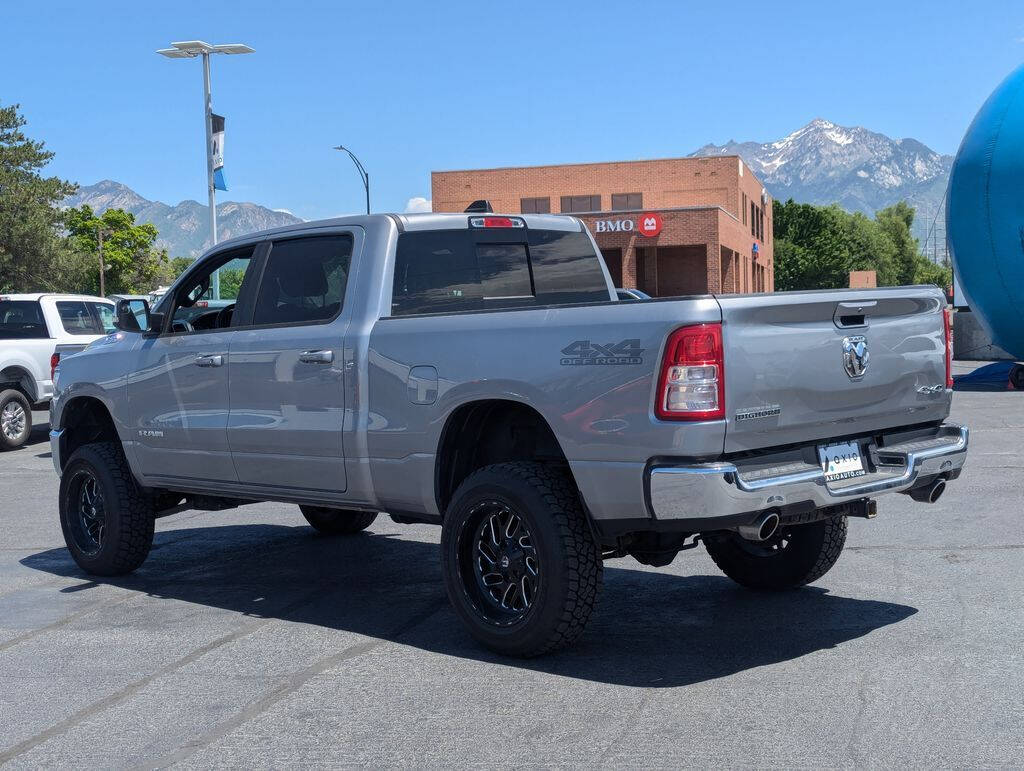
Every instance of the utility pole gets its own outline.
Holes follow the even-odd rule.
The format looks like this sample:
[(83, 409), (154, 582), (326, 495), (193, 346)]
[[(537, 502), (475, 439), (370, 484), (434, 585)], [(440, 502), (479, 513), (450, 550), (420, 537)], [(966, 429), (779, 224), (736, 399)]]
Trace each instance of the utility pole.
[(105, 234), (110, 234), (99, 223), (97, 226), (97, 236), (99, 259), (99, 293), (100, 297), (105, 297), (105, 269), (103, 249), (103, 241)]

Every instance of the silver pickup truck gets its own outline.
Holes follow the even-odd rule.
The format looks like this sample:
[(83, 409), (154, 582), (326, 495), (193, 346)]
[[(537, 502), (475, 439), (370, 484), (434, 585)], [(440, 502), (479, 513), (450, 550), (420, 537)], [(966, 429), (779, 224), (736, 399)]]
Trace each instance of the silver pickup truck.
[[(590, 233), (572, 216), (425, 214), (351, 217), (288, 227), (222, 243), (196, 262), (153, 309), (124, 300), (117, 308), (118, 331), (59, 363), (51, 420), (61, 523), (70, 553), (85, 571), (106, 576), (140, 567), (150, 549), (156, 518), (188, 508), (214, 510), (262, 500), (296, 503), (314, 529), (330, 535), (358, 533), (384, 511), (396, 521), (441, 524), (441, 557), (447, 593), (458, 616), (480, 642), (507, 655), (535, 655), (569, 644), (581, 633), (595, 604), (605, 559), (630, 555), (647, 565), (667, 565), (679, 551), (702, 543), (724, 573), (746, 587), (781, 590), (817, 580), (833, 566), (844, 545), (848, 517), (873, 517), (876, 495), (899, 492), (933, 503), (965, 464), (968, 430), (946, 422), (951, 402), (949, 322), (942, 293), (933, 287), (689, 297), (620, 302)], [(228, 304), (196, 315), (217, 270)]]

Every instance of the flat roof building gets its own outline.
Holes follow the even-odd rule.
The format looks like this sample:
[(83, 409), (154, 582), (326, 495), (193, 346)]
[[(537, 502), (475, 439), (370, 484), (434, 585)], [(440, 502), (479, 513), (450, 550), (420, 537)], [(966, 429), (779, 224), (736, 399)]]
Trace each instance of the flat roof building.
[(594, 235), (617, 286), (640, 289), (655, 297), (705, 293), (759, 292), (774, 291), (772, 220), (772, 202), (758, 179), (738, 156), (704, 157), (432, 172), (432, 209), (438, 212), (461, 212), (475, 200), (487, 199), (499, 213), (565, 213), (580, 217)]

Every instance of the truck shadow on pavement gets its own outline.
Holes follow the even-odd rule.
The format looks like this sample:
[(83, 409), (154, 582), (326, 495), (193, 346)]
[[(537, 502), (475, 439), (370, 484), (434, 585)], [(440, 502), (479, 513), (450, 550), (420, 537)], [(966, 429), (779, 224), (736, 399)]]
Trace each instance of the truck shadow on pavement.
[[(569, 677), (635, 687), (672, 687), (698, 683), (789, 660), (837, 646), (914, 615), (916, 608), (882, 601), (835, 596), (816, 586), (774, 595), (743, 590), (722, 576), (683, 575), (630, 568), (631, 559), (606, 562), (604, 587), (586, 632), (572, 649), (535, 660), (500, 658), (477, 645), (459, 623), (444, 595), (437, 543), (369, 533), (343, 538), (320, 537), (306, 526), (250, 524), (159, 531), (148, 561), (132, 575), (111, 580), (87, 576), (74, 564), (65, 548), (50, 549), (22, 559), (24, 566), (86, 582), (52, 590), (56, 593), (84, 592), (104, 584), (139, 593), (139, 600), (153, 609), (147, 624), (159, 625), (161, 615), (181, 612), (158, 601), (173, 600), (215, 607), (257, 618), (270, 618), (340, 630), (433, 652)], [(354, 642), (348, 637), (339, 641), (339, 651)], [(672, 566), (677, 568), (688, 555), (684, 552)], [(424, 530), (409, 530), (413, 538)]]

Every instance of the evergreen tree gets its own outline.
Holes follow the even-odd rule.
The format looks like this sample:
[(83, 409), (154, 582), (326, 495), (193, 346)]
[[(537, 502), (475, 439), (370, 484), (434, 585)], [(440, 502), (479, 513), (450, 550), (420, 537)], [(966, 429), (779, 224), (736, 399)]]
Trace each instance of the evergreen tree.
[(55, 177), (43, 177), (41, 171), (53, 157), (53, 153), (46, 150), (43, 143), (29, 139), (22, 130), (27, 121), (18, 113), (18, 105), (0, 106), (0, 291), (58, 291), (74, 289), (65, 283), (68, 276), (78, 274), (77, 257), (69, 252), (60, 231), (65, 219), (58, 204), (78, 188), (73, 184)]

